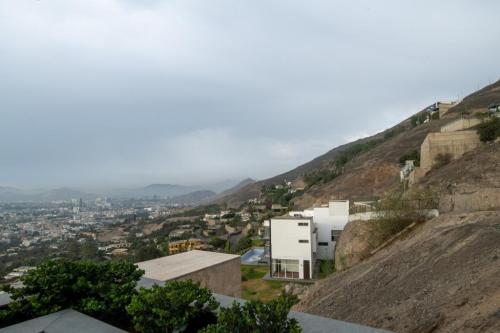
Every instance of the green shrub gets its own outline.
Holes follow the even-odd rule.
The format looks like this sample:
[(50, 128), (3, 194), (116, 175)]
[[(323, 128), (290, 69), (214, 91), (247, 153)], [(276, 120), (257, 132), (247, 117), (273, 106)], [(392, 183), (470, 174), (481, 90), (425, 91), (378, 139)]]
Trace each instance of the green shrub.
[(406, 153), (400, 157), (399, 161), (401, 165), (404, 165), (405, 164), (407, 160), (412, 160), (416, 161), (414, 163), (415, 166), (419, 166), (420, 164), (420, 152), (417, 150), (413, 150), (411, 151)]
[(376, 208), (377, 218), (369, 222), (369, 235), (367, 241), (370, 245), (361, 256), (365, 258), (370, 255), (370, 251), (378, 246), (407, 227), (414, 222), (423, 222), (426, 216), (422, 215), (421, 209), (434, 209), (438, 207), (439, 199), (433, 190), (413, 189), (405, 193), (397, 192), (387, 193), (378, 203)]
[(500, 136), (500, 118), (494, 117), (493, 118), (478, 125), (477, 131), (480, 137), (480, 140), (484, 142), (496, 140), (495, 139)]
[(238, 252), (249, 248), (252, 246), (252, 241), (250, 237), (246, 236), (240, 238), (237, 243), (237, 250)]
[(335, 261), (333, 260), (321, 260), (320, 263), (320, 277), (323, 278), (335, 272)]
[(224, 248), (226, 241), (217, 237), (212, 237), (209, 241), (208, 243), (215, 248)]

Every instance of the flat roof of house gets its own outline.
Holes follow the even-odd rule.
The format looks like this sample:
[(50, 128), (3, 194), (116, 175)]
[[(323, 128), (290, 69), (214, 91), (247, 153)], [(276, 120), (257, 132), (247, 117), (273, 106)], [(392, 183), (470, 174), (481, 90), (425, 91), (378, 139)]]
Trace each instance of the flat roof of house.
[(144, 277), (155, 280), (166, 281), (178, 278), (194, 272), (232, 260), (241, 258), (237, 255), (214, 252), (195, 250), (190, 251), (137, 263), (138, 267), (145, 271)]
[(313, 220), (313, 217), (295, 216), (290, 216), (286, 215), (284, 216), (272, 217), (271, 220), (277, 219), (280, 220)]

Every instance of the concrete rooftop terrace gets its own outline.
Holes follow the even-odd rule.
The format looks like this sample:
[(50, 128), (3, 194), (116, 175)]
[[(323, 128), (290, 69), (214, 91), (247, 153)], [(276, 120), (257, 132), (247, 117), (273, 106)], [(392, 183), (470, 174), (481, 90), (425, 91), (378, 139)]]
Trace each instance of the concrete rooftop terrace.
[(237, 255), (197, 250), (190, 251), (137, 263), (138, 267), (145, 271), (144, 277), (162, 281), (167, 281), (178, 278), (231, 260), (238, 259), (241, 257)]

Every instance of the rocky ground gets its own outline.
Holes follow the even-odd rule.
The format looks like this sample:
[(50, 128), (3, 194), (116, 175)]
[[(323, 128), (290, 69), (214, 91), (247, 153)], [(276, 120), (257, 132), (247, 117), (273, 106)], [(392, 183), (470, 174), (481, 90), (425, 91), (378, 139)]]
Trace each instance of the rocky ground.
[(500, 332), (500, 211), (483, 211), (470, 213), (450, 213), (426, 222), (374, 256), (347, 270), (320, 281), (303, 296), (301, 303), (296, 306), (297, 310), (399, 332), (425, 333), (430, 332)]

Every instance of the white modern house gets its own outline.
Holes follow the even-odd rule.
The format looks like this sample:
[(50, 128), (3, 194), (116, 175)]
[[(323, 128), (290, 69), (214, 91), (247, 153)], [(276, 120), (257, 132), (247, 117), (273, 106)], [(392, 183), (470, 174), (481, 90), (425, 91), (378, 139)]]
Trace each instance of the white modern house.
[(273, 218), (269, 221), (270, 239), (271, 277), (307, 279), (311, 278), (316, 259), (333, 261), (336, 241), (338, 236), (348, 222), (349, 218), (349, 200), (335, 200), (326, 205), (301, 211), (291, 211), (288, 216)]
[(270, 276), (278, 278), (303, 279), (311, 279), (315, 262), (317, 237), (316, 229), (312, 217), (292, 217), (284, 216), (270, 219), (270, 238), (271, 242), (270, 257)]

